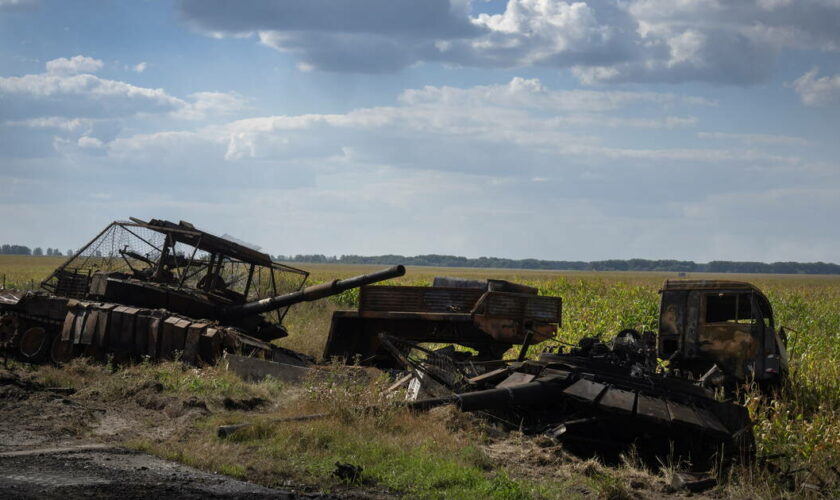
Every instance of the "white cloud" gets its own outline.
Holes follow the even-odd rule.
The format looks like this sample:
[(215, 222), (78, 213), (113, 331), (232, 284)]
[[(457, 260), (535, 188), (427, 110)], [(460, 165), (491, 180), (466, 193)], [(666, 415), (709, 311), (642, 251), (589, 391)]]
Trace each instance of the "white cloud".
[(246, 108), (247, 102), (245, 98), (236, 93), (212, 92), (199, 92), (189, 95), (191, 101), (184, 106), (173, 113), (173, 117), (192, 120), (201, 120), (206, 118), (211, 115), (226, 115), (240, 111)]
[(216, 36), (247, 36), (256, 33), (260, 42), (277, 50), (294, 54), (302, 71), (392, 72), (424, 60), (456, 65), (505, 68), (533, 66), (571, 68), (583, 83), (634, 81), (701, 81), (748, 84), (768, 79), (780, 50), (788, 48), (840, 51), (840, 4), (835, 0), (788, 1), (784, 0), (697, 0), (596, 0), (574, 1), (546, 0), (509, 0), (501, 14), (481, 13), (481, 2), (429, 0), (422, 2), (405, 0), (371, 0), (362, 4), (329, 0), (299, 0), (281, 3), (258, 1), (233, 5), (219, 1), (182, 0), (179, 4), (182, 15), (200, 29)]
[[(526, 178), (557, 178), (558, 162), (565, 169), (591, 170), (593, 163), (608, 168), (623, 161), (641, 165), (705, 164), (740, 165), (763, 169), (796, 167), (802, 164), (799, 158), (762, 149), (716, 148), (670, 148), (618, 147), (604, 142), (598, 132), (612, 128), (637, 129), (693, 127), (699, 119), (662, 113), (684, 107), (710, 104), (706, 101), (669, 94), (602, 91), (558, 91), (545, 88), (540, 81), (515, 78), (507, 84), (467, 88), (433, 87), (405, 91), (399, 98), (399, 105), (356, 109), (342, 114), (277, 115), (237, 120), (221, 125), (208, 126), (194, 132), (170, 132), (121, 138), (111, 145), (111, 153), (121, 160), (144, 157), (146, 161), (170, 162), (173, 156), (201, 155), (202, 161), (220, 165), (247, 162), (264, 162), (283, 168), (316, 162), (322, 165), (362, 164), (486, 173), (509, 172), (514, 164)], [(621, 116), (632, 110), (637, 115)]]
[(168, 94), (164, 89), (142, 87), (126, 82), (102, 78), (83, 71), (94, 71), (102, 67), (102, 62), (82, 55), (71, 58), (61, 58), (47, 62), (47, 73), (7, 77), (0, 77), (0, 99), (4, 99), (4, 105), (0, 112), (0, 118), (6, 118), (5, 124), (19, 126), (72, 129), (79, 126), (82, 119), (96, 119), (130, 117), (142, 114), (160, 114), (167, 113), (176, 118), (192, 120), (202, 120), (214, 115), (228, 115), (246, 109), (247, 99), (236, 93), (214, 92), (197, 92), (189, 95), (186, 100)]
[(124, 82), (100, 78), (91, 74), (45, 73), (25, 75), (20, 77), (0, 77), (0, 98), (6, 98), (5, 110), (0, 111), (0, 117), (4, 116), (16, 118), (32, 117), (61, 116), (80, 118), (127, 116), (142, 112), (162, 112), (180, 109), (186, 106), (185, 102), (167, 94), (164, 90), (140, 87)]
[(840, 101), (840, 74), (829, 76), (818, 77), (819, 68), (814, 68), (793, 82), (791, 86), (798, 95), (804, 104), (810, 106), (816, 106), (836, 103)]
[(60, 58), (48, 61), (46, 64), (47, 73), (54, 74), (63, 74), (67, 75), (81, 73), (93, 73), (99, 70), (103, 67), (103, 61), (85, 56), (78, 55), (71, 58)]
[(103, 142), (99, 139), (95, 137), (84, 136), (78, 139), (77, 143), (80, 148), (87, 149), (102, 149), (104, 146)]
[(132, 71), (139, 73), (143, 72), (147, 69), (148, 65), (146, 62), (140, 62), (132, 67)]
[(421, 89), (410, 89), (403, 92), (398, 99), (405, 104), (416, 105), (427, 103), (461, 106), (470, 105), (495, 105), (521, 109), (538, 109), (556, 112), (605, 112), (640, 103), (646, 103), (663, 106), (690, 105), (715, 106), (716, 102), (704, 98), (667, 93), (647, 92), (577, 90), (555, 91), (544, 88), (540, 80), (514, 77), (507, 85), (499, 85), (477, 86), (466, 89), (444, 86), (440, 87), (428, 86)]
[(57, 129), (72, 131), (82, 128), (89, 128), (92, 122), (91, 120), (78, 118), (72, 119), (61, 117), (54, 117), (35, 118), (24, 120), (13, 120), (4, 122), (3, 125), (17, 127)]

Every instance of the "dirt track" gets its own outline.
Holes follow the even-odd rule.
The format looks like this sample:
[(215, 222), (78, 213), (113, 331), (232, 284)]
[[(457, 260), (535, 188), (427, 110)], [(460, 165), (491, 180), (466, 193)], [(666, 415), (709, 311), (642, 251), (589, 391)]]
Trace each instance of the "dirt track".
[[(150, 429), (137, 423), (152, 412), (140, 406), (96, 406), (60, 391), (45, 389), (12, 372), (0, 370), (0, 498), (117, 498), (121, 499), (148, 498), (328, 498), (321, 495), (271, 489), (218, 474), (206, 473), (190, 467), (119, 447), (116, 443), (148, 433), (164, 434), (177, 428), (179, 419), (188, 417), (203, 409), (181, 401), (170, 402), (176, 409), (160, 428)], [(155, 393), (154, 388), (149, 388), (149, 396)]]
[(295, 492), (275, 490), (232, 479), (222, 475), (210, 474), (144, 454), (105, 445), (100, 447), (92, 446), (23, 450), (0, 454), (0, 490), (5, 498), (119, 498), (123, 499), (158, 498), (179, 498), (183, 499), (204, 498), (302, 498)]

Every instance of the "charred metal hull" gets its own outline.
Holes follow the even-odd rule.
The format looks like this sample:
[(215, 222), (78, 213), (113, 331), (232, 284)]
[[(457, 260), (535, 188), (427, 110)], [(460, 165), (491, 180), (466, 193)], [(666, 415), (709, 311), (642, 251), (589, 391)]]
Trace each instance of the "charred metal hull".
[(581, 455), (597, 455), (607, 459), (617, 459), (620, 454), (633, 450), (643, 459), (654, 463), (667, 460), (679, 460), (700, 468), (708, 467), (717, 458), (749, 460), (754, 454), (752, 430), (747, 409), (735, 403), (717, 401), (706, 391), (687, 381), (649, 373), (633, 377), (627, 368), (592, 359), (566, 355), (542, 355), (540, 360), (514, 364), (482, 375), (473, 382), (474, 388), (448, 397), (413, 401), (410, 405), (418, 409), (426, 409), (444, 404), (454, 404), (463, 411), (480, 412), (510, 428), (532, 433), (545, 433), (563, 443), (566, 448)]
[[(20, 296), (16, 302), (3, 304), (2, 340), (5, 351), (31, 361), (47, 361), (61, 363), (82, 355), (100, 359), (111, 357), (119, 361), (146, 359), (155, 360), (168, 360), (179, 359), (191, 363), (215, 364), (225, 349), (271, 359), (281, 356), (286, 361), (287, 352), (250, 336), (235, 328), (208, 320), (192, 318), (162, 309), (140, 308), (117, 303), (83, 301), (30, 292)], [(306, 358), (294, 356), (302, 362)]]

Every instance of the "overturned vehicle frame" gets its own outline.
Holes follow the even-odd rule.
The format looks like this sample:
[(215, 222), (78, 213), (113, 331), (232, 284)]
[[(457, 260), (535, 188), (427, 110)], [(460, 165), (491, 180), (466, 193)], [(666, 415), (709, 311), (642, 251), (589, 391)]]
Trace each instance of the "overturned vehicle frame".
[(173, 359), (180, 354), (185, 361), (214, 363), (225, 349), (296, 364), (307, 362), (302, 355), (271, 345), (271, 341), (288, 335), (281, 323), (290, 305), (298, 302), (315, 300), (353, 288), (402, 275), (405, 271), (401, 265), (372, 274), (302, 288), (308, 276), (306, 271), (272, 261), (269, 255), (229, 238), (216, 236), (185, 222), (176, 223), (154, 219), (147, 222), (133, 218), (129, 221), (113, 222), (78, 252), (53, 272), (41, 285), (42, 291), (24, 292), (5, 291), (0, 297), (0, 341), (6, 350), (29, 360), (63, 362), (79, 354), (100, 358), (110, 354), (119, 361), (144, 357), (155, 359)]

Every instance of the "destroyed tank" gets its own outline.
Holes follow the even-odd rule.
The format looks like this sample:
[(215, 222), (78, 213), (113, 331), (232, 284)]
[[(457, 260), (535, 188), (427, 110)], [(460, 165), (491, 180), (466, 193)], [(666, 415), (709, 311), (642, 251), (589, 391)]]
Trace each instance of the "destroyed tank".
[(354, 288), (403, 275), (404, 266), (396, 266), (374, 273), (302, 288), (308, 276), (306, 271), (272, 261), (269, 255), (229, 237), (216, 236), (183, 221), (177, 223), (154, 219), (147, 221), (132, 218), (128, 221), (113, 222), (41, 283), (41, 290), (24, 292), (5, 290), (0, 293), (0, 341), (5, 351), (29, 361), (51, 361), (61, 363), (81, 354), (101, 359), (111, 356), (118, 361), (146, 358), (154, 360), (180, 358), (187, 362), (215, 363), (225, 350), (296, 364), (305, 363), (305, 356), (275, 346), (270, 342), (288, 335), (281, 323), (289, 307), (295, 303), (316, 300)]
[(505, 428), (531, 434), (546, 434), (576, 454), (614, 460), (631, 451), (647, 463), (656, 465), (668, 460), (703, 471), (718, 461), (749, 461), (756, 453), (748, 409), (734, 401), (717, 399), (715, 391), (678, 374), (656, 370), (656, 339), (651, 335), (637, 335), (628, 329), (608, 343), (587, 337), (567, 352), (544, 352), (537, 359), (513, 362), (500, 360), (493, 366), (476, 367), (470, 362), (458, 362), (446, 348), (414, 354), (417, 347), (404, 344), (394, 337), (382, 336), (380, 340), (399, 356), (420, 386), (419, 392), (409, 386), (407, 406), (421, 411), (452, 403), (462, 411), (479, 413)]

